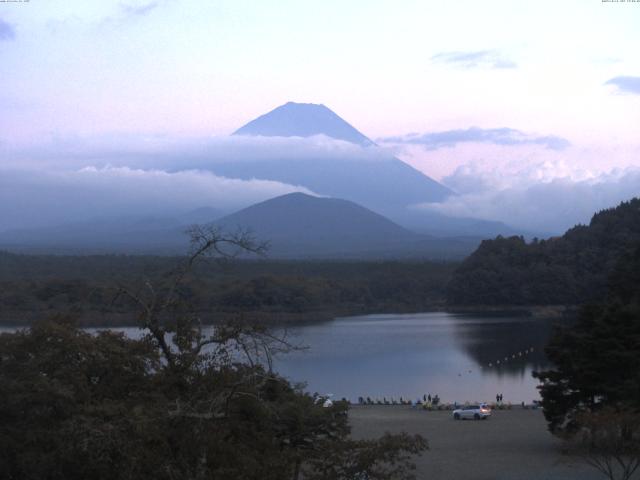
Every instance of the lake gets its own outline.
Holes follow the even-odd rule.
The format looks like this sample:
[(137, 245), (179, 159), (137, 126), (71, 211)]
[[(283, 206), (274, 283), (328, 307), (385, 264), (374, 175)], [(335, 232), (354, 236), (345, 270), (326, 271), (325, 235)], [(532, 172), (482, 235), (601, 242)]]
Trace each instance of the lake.
[[(495, 401), (496, 393), (502, 393), (506, 402), (518, 403), (539, 398), (532, 372), (547, 366), (543, 350), (551, 332), (551, 321), (529, 317), (495, 317), (432, 312), (412, 314), (372, 315), (338, 318), (332, 321), (289, 328), (287, 334), (291, 342), (308, 348), (276, 357), (274, 369), (294, 382), (306, 382), (309, 392), (332, 393), (335, 399), (345, 397), (357, 402), (358, 397), (415, 399), (426, 394), (437, 394), (445, 402), (464, 402)], [(132, 337), (139, 337), (139, 328), (117, 328)]]
[(538, 383), (531, 375), (532, 371), (547, 366), (543, 350), (551, 332), (551, 321), (524, 317), (493, 317), (439, 313), (421, 313), (417, 314), (372, 315), (342, 318), (330, 322), (290, 329), (290, 334), (295, 340), (308, 346), (308, 350), (289, 354), (276, 360), (276, 369), (291, 380), (308, 382), (308, 390), (334, 394), (335, 399), (345, 397), (355, 401), (360, 396), (414, 399), (425, 394), (437, 394), (444, 402), (495, 401), (496, 393), (502, 393), (506, 402), (530, 402), (539, 397), (536, 387)]

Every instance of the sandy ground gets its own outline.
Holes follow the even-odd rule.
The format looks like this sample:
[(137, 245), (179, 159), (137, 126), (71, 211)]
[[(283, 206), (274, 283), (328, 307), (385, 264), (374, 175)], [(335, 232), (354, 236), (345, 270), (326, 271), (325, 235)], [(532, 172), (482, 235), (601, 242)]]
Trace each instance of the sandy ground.
[(385, 432), (398, 433), (404, 431), (413, 434), (418, 433), (427, 438), (431, 449), (416, 459), (417, 470), (416, 475), (418, 479), (441, 480), (547, 480), (596, 480), (604, 478), (594, 469), (584, 464), (580, 458), (562, 454), (561, 449), (562, 443), (551, 435), (546, 429), (546, 424), (541, 410), (525, 410), (521, 409), (494, 411), (492, 417), (485, 421), (454, 421), (450, 412), (442, 411), (431, 412), (413, 409), (409, 406), (377, 406), (352, 406), (349, 413), (353, 436), (357, 438), (369, 438), (379, 436)]

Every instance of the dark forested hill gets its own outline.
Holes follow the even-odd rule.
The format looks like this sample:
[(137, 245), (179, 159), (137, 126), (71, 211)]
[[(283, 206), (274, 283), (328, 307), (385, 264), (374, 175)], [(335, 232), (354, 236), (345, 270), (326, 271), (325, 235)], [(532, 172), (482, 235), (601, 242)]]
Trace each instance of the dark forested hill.
[(297, 192), (277, 197), (251, 206), (214, 222), (228, 232), (239, 229), (249, 229), (255, 237), (270, 242), (268, 256), (272, 258), (343, 258), (361, 259), (406, 258), (461, 259), (477, 248), (480, 238), (440, 238), (416, 234), (394, 223), (381, 215), (350, 201), (334, 198), (320, 198)]
[(449, 284), (447, 291), (448, 303), (460, 305), (489, 305), (578, 304), (600, 300), (605, 297), (608, 278), (616, 264), (623, 255), (640, 244), (640, 199), (636, 198), (622, 203), (618, 207), (602, 211), (594, 215), (588, 226), (580, 225), (568, 230), (563, 236), (544, 240), (535, 240), (527, 244), (522, 237), (498, 238), (482, 242), (478, 249), (460, 265)]

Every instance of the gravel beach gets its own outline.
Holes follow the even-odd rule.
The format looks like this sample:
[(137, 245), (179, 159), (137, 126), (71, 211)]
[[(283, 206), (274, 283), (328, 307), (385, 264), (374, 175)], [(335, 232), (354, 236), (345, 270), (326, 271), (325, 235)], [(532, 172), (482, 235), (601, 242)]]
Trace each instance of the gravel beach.
[(425, 411), (406, 406), (358, 406), (351, 406), (349, 415), (354, 438), (373, 438), (386, 432), (397, 433), (405, 431), (411, 434), (422, 434), (428, 441), (431, 449), (416, 459), (417, 479), (444, 480), (574, 480), (596, 480), (604, 478), (596, 470), (588, 466), (578, 457), (562, 454), (561, 450), (562, 442), (553, 437), (546, 429), (546, 423), (540, 410), (515, 409), (494, 411), (492, 417), (485, 421), (454, 421), (449, 411)]

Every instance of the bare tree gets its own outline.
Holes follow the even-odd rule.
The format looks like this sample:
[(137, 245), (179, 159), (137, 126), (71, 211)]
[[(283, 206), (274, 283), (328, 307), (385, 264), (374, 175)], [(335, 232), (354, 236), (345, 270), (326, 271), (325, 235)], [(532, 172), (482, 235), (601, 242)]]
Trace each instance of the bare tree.
[(607, 408), (596, 412), (586, 413), (579, 416), (578, 422), (581, 426), (580, 430), (571, 436), (570, 440), (574, 443), (585, 462), (599, 471), (607, 478), (611, 480), (629, 480), (640, 467), (640, 414), (632, 411), (617, 410), (612, 408)]
[[(208, 256), (226, 260), (246, 253), (262, 255), (267, 245), (258, 243), (244, 230), (230, 235), (212, 226), (190, 228), (191, 252), (177, 268), (162, 278), (146, 279), (136, 287), (120, 285), (117, 296), (135, 304), (140, 326), (163, 360), (163, 366), (156, 372), (163, 389), (160, 418), (169, 418), (188, 432), (189, 446), (187, 454), (195, 455), (196, 466), (189, 477), (175, 474), (175, 478), (205, 478), (220, 458), (214, 458), (220, 443), (232, 442), (236, 435), (259, 436), (260, 447), (250, 453), (252, 463), (267, 445), (275, 454), (250, 468), (259, 470), (282, 462), (285, 466), (279, 478), (332, 478), (339, 480), (358, 478), (409, 480), (413, 478), (411, 458), (428, 448), (426, 442), (421, 436), (387, 435), (377, 441), (350, 441), (346, 402), (337, 402), (326, 408), (315, 399), (272, 371), (273, 354), (295, 348), (288, 340), (285, 332), (276, 334), (261, 326), (242, 321), (234, 321), (203, 328), (203, 323), (184, 289), (198, 262)], [(244, 437), (235, 449), (245, 448), (248, 440)], [(170, 451), (181, 459), (182, 450)], [(243, 465), (236, 465), (232, 470), (242, 471)]]
[(205, 331), (200, 312), (195, 310), (191, 302), (183, 293), (183, 287), (199, 261), (212, 257), (218, 260), (227, 261), (246, 254), (261, 256), (265, 254), (269, 244), (256, 241), (249, 231), (244, 230), (228, 233), (213, 225), (196, 225), (189, 228), (187, 232), (191, 240), (190, 250), (184, 261), (164, 277), (152, 279), (146, 278), (135, 287), (122, 284), (118, 286), (116, 298), (124, 298), (133, 303), (138, 311), (138, 325), (146, 332), (148, 337), (159, 349), (168, 367), (173, 369), (188, 368), (203, 358), (202, 353), (207, 350), (209, 355), (232, 360), (234, 353), (240, 353), (249, 364), (264, 363), (271, 372), (274, 353), (291, 350), (293, 346), (288, 342), (285, 329), (278, 337), (263, 326), (253, 324), (239, 319), (211, 325)]

